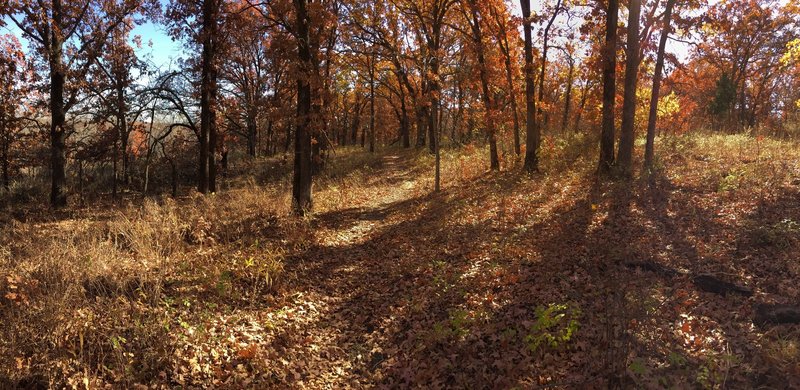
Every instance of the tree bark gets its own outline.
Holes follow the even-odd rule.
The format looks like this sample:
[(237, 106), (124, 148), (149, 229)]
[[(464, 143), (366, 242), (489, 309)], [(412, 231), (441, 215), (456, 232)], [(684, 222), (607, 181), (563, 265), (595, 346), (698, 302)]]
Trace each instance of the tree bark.
[[(401, 96), (401, 112), (402, 116), (401, 121), (401, 130), (402, 144), (403, 148), (407, 149), (411, 147), (410, 136), (410, 126), (407, 106), (406, 105), (405, 96)], [(404, 87), (400, 86), (401, 90)]]
[(170, 160), (171, 174), (171, 192), (172, 198), (177, 198), (178, 192), (178, 177), (177, 166), (175, 162), (176, 161)]
[(83, 169), (83, 160), (78, 160), (78, 188), (80, 203), (81, 207), (84, 203), (84, 183), (83, 176), (84, 178)]
[(312, 192), (311, 129), (310, 130), (311, 120), (312, 90), (309, 78), (312, 68), (312, 59), (309, 32), (309, 15), (307, 10), (308, 0), (293, 0), (296, 13), (296, 37), (298, 45), (298, 52), (300, 63), (300, 72), (297, 79), (297, 123), (295, 135), (295, 151), (293, 185), (293, 207), (295, 214), (304, 215), (312, 209)]
[(400, 135), (402, 142), (402, 147), (407, 149), (411, 147), (410, 138), (410, 126), (408, 112), (408, 108), (406, 102), (406, 96), (405, 89), (401, 75), (396, 71), (398, 82), (399, 95), (400, 101), (401, 116), (400, 121)]
[(216, 169), (215, 165), (216, 129), (217, 59), (217, 38), (219, 5), (218, 0), (204, 0), (203, 5), (202, 50), (201, 81), (201, 118), (198, 184), (198, 191), (204, 193), (216, 191)]
[(485, 114), (485, 124), (489, 138), (490, 154), (490, 170), (499, 170), (500, 166), (498, 153), (496, 133), (494, 125), (493, 117), (494, 106), (489, 85), (489, 78), (488, 71), (485, 59), (481, 28), (479, 11), (475, 0), (470, 0), (469, 3), (472, 19), (471, 27), (476, 51), (480, 76)]
[(112, 152), (112, 198), (116, 199), (118, 195), (118, 177), (119, 143), (120, 134), (119, 136), (119, 131), (117, 128), (117, 136), (113, 143)]
[(520, 156), (521, 152), (520, 126), (516, 96), (515, 85), (513, 78), (513, 74), (512, 61), (509, 42), (505, 22), (501, 21), (499, 15), (496, 14), (500, 35), (498, 39), (501, 51), (504, 57), (504, 62), (509, 98), (512, 111), (514, 146), (515, 154)]
[(358, 143), (358, 131), (361, 126), (361, 116), (362, 104), (358, 101), (356, 101), (356, 105), (354, 109), (355, 111), (353, 120), (351, 124), (350, 140), (351, 140), (350, 144), (355, 145)]
[(376, 140), (375, 133), (375, 55), (373, 51), (370, 58), (370, 67), (369, 71), (370, 83), (370, 112), (369, 135), (369, 152), (374, 154), (375, 150), (375, 144)]
[(257, 157), (258, 126), (257, 125), (257, 114), (250, 112), (252, 113), (248, 113), (246, 120), (247, 132), (247, 141), (248, 155), (253, 158)]
[(585, 82), (581, 90), (581, 96), (580, 101), (576, 115), (575, 122), (573, 126), (573, 132), (578, 133), (580, 130), (580, 124), (582, 115), (585, 109), (586, 104), (590, 89), (591, 89), (591, 83), (589, 80), (585, 80)]
[(464, 132), (461, 131), (461, 127), (463, 123), (464, 109), (464, 94), (463, 81), (459, 78), (455, 78), (456, 100), (457, 108), (456, 115), (454, 119), (453, 129), (452, 133), (452, 137), (454, 142), (463, 143), (465, 140)]
[(272, 120), (268, 120), (266, 138), (264, 148), (267, 156), (273, 156), (276, 152), (276, 147), (273, 141), (273, 127), (274, 123)]
[(427, 118), (429, 114), (424, 101), (426, 99), (427, 87), (422, 87), (423, 96), (417, 98), (417, 103), (415, 110), (417, 134), (416, 147), (421, 148), (426, 145), (426, 139), (428, 128)]
[(543, 35), (543, 42), (541, 62), (540, 72), (538, 80), (539, 83), (537, 113), (537, 119), (535, 123), (538, 128), (537, 132), (541, 134), (543, 126), (549, 123), (549, 118), (550, 110), (548, 110), (546, 114), (543, 115), (544, 98), (544, 85), (546, 77), (547, 59), (549, 48), (549, 38), (550, 30), (561, 9), (561, 0), (559, 0), (556, 5), (555, 9), (544, 30)]
[(674, 6), (675, 0), (667, 0), (664, 15), (663, 25), (657, 54), (657, 58), (654, 73), (649, 112), (646, 141), (644, 165), (645, 169), (650, 169), (653, 167), (654, 153), (654, 145), (659, 96), (664, 64), (664, 58), (665, 48), (670, 29), (672, 10)]
[(527, 172), (534, 172), (538, 171), (538, 152), (540, 141), (540, 134), (539, 129), (536, 125), (536, 109), (533, 56), (532, 47), (532, 36), (530, 16), (530, 0), (520, 0), (523, 17), (524, 45), (525, 58), (526, 104), (526, 152), (524, 168)]
[[(122, 81), (124, 76), (118, 75), (117, 77), (116, 90), (117, 106), (116, 111), (118, 131), (119, 149), (122, 161), (122, 176), (124, 184), (129, 184), (129, 166), (128, 143), (130, 130), (127, 125), (127, 106), (124, 86)], [(118, 180), (115, 170), (115, 180)], [(115, 165), (116, 163), (116, 155), (115, 157)]]
[(602, 105), (602, 123), (600, 145), (600, 158), (598, 172), (602, 174), (606, 174), (610, 172), (614, 162), (614, 146), (615, 140), (614, 107), (616, 91), (616, 66), (617, 28), (619, 5), (618, 0), (608, 0), (606, 20), (606, 31), (605, 44), (603, 52), (603, 82)]
[(431, 80), (429, 80), (429, 86), (431, 101), (431, 105), (429, 115), (429, 132), (435, 156), (435, 192), (439, 192), (441, 188), (441, 162), (440, 139), (440, 115), (440, 97), (439, 72), (440, 68), (438, 55), (439, 45), (439, 37), (441, 26), (434, 24), (434, 35), (429, 42), (429, 59), (431, 75)]
[(569, 62), (569, 66), (566, 87), (564, 109), (562, 120), (562, 132), (566, 133), (568, 127), (569, 117), (571, 105), (571, 98), (573, 84), (574, 70), (575, 64), (574, 60), (570, 56)]
[(9, 191), (10, 185), (10, 157), (9, 153), (10, 145), (10, 127), (9, 121), (4, 109), (0, 108), (0, 135), (2, 143), (0, 146), (0, 157), (2, 165), (2, 174), (3, 188)]
[(51, 151), (50, 159), (51, 169), (51, 187), (50, 202), (53, 209), (67, 206), (67, 196), (65, 191), (66, 183), (66, 174), (65, 170), (66, 160), (66, 142), (67, 134), (65, 126), (66, 120), (66, 112), (64, 98), (64, 91), (66, 78), (65, 73), (65, 65), (63, 61), (63, 40), (60, 29), (63, 20), (61, 0), (53, 0), (52, 5), (53, 9), (52, 24), (50, 30), (49, 64), (50, 76), (50, 99), (51, 121), (50, 131)]
[(122, 152), (123, 166), (123, 177), (127, 177), (127, 171), (126, 152), (127, 144), (126, 140), (128, 135), (127, 121), (126, 117), (127, 109), (125, 98), (125, 92), (120, 78), (116, 84), (116, 91), (117, 105), (116, 109), (117, 131), (117, 140), (115, 140), (114, 148), (113, 177), (113, 197), (117, 198), (118, 182), (118, 161), (119, 153)]
[(639, 21), (641, 10), (641, 0), (629, 0), (629, 14), (627, 30), (626, 61), (621, 131), (617, 160), (621, 174), (629, 178), (632, 174), (632, 160), (635, 138), (635, 128), (636, 92), (638, 80), (639, 56)]
[[(430, 152), (436, 154), (436, 137), (437, 123), (435, 123), (439, 118), (438, 107), (434, 108), (434, 98), (431, 98), (431, 105), (428, 111), (427, 123), (428, 137), (428, 143)], [(430, 94), (434, 93), (431, 89)], [(432, 82), (429, 84), (433, 84)]]

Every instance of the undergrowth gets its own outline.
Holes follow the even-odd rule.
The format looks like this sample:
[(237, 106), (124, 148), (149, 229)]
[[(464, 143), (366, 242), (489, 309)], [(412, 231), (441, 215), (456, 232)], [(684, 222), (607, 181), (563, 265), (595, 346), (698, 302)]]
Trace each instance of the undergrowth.
[[(210, 196), (191, 195), (176, 199), (161, 197), (127, 200), (123, 206), (81, 209), (71, 214), (53, 217), (44, 210), (30, 213), (24, 220), (14, 217), (14, 204), (34, 201), (26, 187), (17, 187), (3, 194), (0, 231), (0, 386), (22, 380), (50, 387), (91, 387), (112, 384), (123, 387), (159, 382), (194, 386), (215, 375), (212, 367), (249, 367), (253, 341), (233, 341), (214, 324), (232, 321), (253, 332), (255, 312), (243, 312), (243, 308), (268, 307), (288, 288), (294, 270), (287, 265), (294, 254), (315, 245), (314, 216), (303, 220), (290, 217), (289, 170), (279, 161), (265, 159), (243, 167), (241, 175), (228, 179), (227, 190)], [(777, 196), (774, 188), (800, 186), (800, 153), (795, 142), (739, 135), (727, 136), (664, 136), (657, 141), (659, 172), (682, 190), (706, 191), (721, 199), (752, 197), (757, 201)], [(354, 148), (340, 148), (314, 184), (315, 216), (369, 206), (377, 196), (407, 189), (409, 197), (420, 198), (432, 191), (434, 158), (427, 150), (391, 150), (373, 155)], [(544, 137), (542, 175), (521, 174), (522, 156), (504, 155), (502, 175), (514, 183), (536, 180), (539, 186), (566, 197), (570, 187), (583, 186), (595, 167), (596, 139), (586, 136)], [(583, 312), (563, 305), (540, 306), (524, 340), (532, 351), (552, 349), (572, 341), (583, 329)], [(492, 180), (486, 148), (468, 145), (442, 149), (442, 186), (450, 193), (468, 187), (475, 181)], [(548, 204), (538, 205), (532, 214), (520, 207), (532, 194), (517, 193), (498, 180), (496, 191), (499, 223), (534, 226), (555, 210)], [(749, 239), (757, 245), (786, 249), (798, 243), (798, 219), (787, 217), (768, 225), (751, 226)], [(436, 339), (459, 339), (473, 325), (462, 311), (453, 311), (432, 331)], [(776, 339), (767, 346), (796, 363), (798, 357), (796, 341)], [(704, 386), (719, 382), (717, 366), (708, 365), (697, 381)], [(403, 177), (380, 173), (390, 156), (400, 164)], [(224, 346), (225, 352), (209, 357), (202, 352), (203, 345)], [(451, 217), (453, 221), (479, 220), (456, 212)], [(278, 326), (266, 320), (258, 322), (260, 327)], [(591, 203), (590, 210), (603, 206)]]

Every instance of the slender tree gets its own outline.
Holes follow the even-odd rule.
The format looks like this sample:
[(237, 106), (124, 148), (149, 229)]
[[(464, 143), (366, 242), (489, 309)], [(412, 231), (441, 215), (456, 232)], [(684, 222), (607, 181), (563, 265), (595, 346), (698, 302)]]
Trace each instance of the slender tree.
[(641, 0), (629, 0), (629, 13), (627, 31), (626, 58), (621, 133), (617, 161), (621, 174), (626, 177), (632, 175), (632, 160), (635, 138), (636, 93), (638, 81), (639, 55), (639, 20), (641, 12)]
[(308, 0), (293, 0), (295, 14), (295, 37), (297, 42), (299, 70), (297, 74), (297, 103), (295, 141), (295, 151), (293, 185), (293, 206), (295, 214), (304, 215), (312, 209), (312, 161), (311, 154), (312, 140), (311, 133), (312, 95), (311, 76), (313, 71), (312, 56), (310, 41)]
[(569, 45), (563, 49), (568, 66), (568, 71), (565, 89), (564, 104), (561, 127), (562, 133), (566, 133), (569, 123), (571, 106), (572, 92), (574, 80), (575, 62), (572, 45)]
[(534, 172), (538, 171), (538, 152), (540, 141), (540, 134), (539, 129), (536, 125), (536, 109), (532, 39), (531, 19), (530, 10), (530, 0), (520, 0), (523, 19), (524, 47), (525, 58), (526, 106), (526, 154), (525, 158), (524, 169), (529, 172)]
[(647, 130), (644, 164), (645, 169), (650, 169), (653, 167), (655, 134), (657, 118), (659, 96), (664, 64), (665, 49), (668, 36), (670, 32), (670, 26), (675, 0), (667, 0), (664, 13), (662, 32), (660, 37), (655, 68), (653, 78)]
[(23, 97), (22, 85), (25, 80), (25, 56), (19, 41), (14, 35), (9, 34), (0, 36), (0, 179), (4, 188), (9, 189), (11, 180), (12, 146), (18, 138), (17, 131), (19, 127), (17, 115), (18, 108)]
[(494, 2), (490, 2), (488, 6), (497, 26), (497, 42), (503, 56), (506, 80), (508, 91), (508, 100), (510, 104), (512, 112), (514, 145), (514, 150), (517, 155), (521, 155), (521, 146), (519, 116), (516, 93), (516, 83), (514, 79), (514, 66), (512, 65), (517, 63), (512, 53), (512, 49), (511, 42), (509, 38), (509, 30), (516, 31), (516, 27), (512, 25), (504, 5), (499, 6)]
[(477, 59), (480, 77), (481, 92), (485, 113), (485, 124), (488, 134), (490, 150), (490, 166), (492, 170), (500, 170), (497, 142), (497, 137), (494, 119), (495, 103), (490, 89), (489, 80), (489, 68), (487, 64), (482, 32), (481, 25), (482, 16), (478, 4), (476, 0), (468, 0), (469, 14), (467, 18), (470, 25), (475, 53)]
[(602, 71), (603, 75), (602, 110), (602, 118), (600, 148), (600, 160), (598, 170), (601, 174), (609, 173), (614, 163), (614, 146), (615, 140), (614, 107), (616, 92), (617, 28), (619, 5), (618, 0), (608, 0), (606, 8), (605, 39), (605, 43), (602, 54), (603, 58)]
[(541, 60), (538, 79), (539, 85), (538, 95), (537, 116), (535, 123), (537, 127), (537, 132), (541, 135), (542, 130), (548, 119), (549, 113), (548, 116), (543, 116), (543, 107), (546, 105), (544, 101), (545, 97), (544, 89), (547, 72), (548, 58), (548, 52), (550, 48), (550, 33), (556, 19), (563, 8), (562, 3), (563, 0), (558, 0), (543, 31), (542, 49)]

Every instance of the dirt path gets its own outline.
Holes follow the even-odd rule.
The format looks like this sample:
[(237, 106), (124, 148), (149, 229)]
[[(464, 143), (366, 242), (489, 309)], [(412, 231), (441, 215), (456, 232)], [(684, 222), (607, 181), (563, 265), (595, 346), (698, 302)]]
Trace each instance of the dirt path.
[[(388, 156), (376, 172), (392, 182), (394, 190), (375, 198), (368, 206), (318, 215), (314, 228), (320, 243), (290, 259), (286, 268), (293, 274), (284, 308), (279, 311), (286, 319), (275, 327), (280, 330), (268, 349), (279, 366), (274, 369), (281, 386), (340, 389), (381, 387), (468, 388), (529, 386), (567, 379), (577, 384), (608, 366), (604, 361), (617, 359), (614, 347), (607, 356), (581, 354), (573, 359), (564, 351), (545, 360), (531, 350), (529, 336), (536, 308), (551, 301), (564, 302), (586, 294), (583, 287), (566, 284), (565, 275), (572, 275), (572, 283), (588, 276), (572, 258), (557, 257), (547, 264), (533, 263), (519, 241), (537, 244), (552, 239), (548, 245), (541, 245), (536, 249), (554, 253), (561, 250), (561, 240), (578, 242), (585, 228), (574, 225), (586, 222), (583, 213), (566, 212), (562, 231), (549, 232), (543, 237), (514, 237), (514, 232), (501, 230), (502, 222), (491, 216), (498, 202), (490, 197), (503, 194), (503, 187), (494, 179), (477, 181), (466, 190), (415, 196), (417, 183), (399, 157)], [(594, 336), (603, 332), (601, 320), (586, 318), (589, 323), (596, 321)], [(592, 341), (580, 341), (580, 348), (586, 348)], [(463, 215), (465, 205), (477, 206)], [(546, 367), (547, 377), (538, 374), (541, 367)]]
[(289, 376), (284, 380), (300, 387), (323, 388), (361, 387), (380, 382), (383, 367), (397, 350), (388, 337), (391, 329), (403, 326), (398, 324), (398, 299), (408, 293), (403, 280), (408, 279), (408, 269), (400, 263), (402, 247), (393, 243), (407, 234), (408, 225), (398, 226), (398, 222), (413, 214), (414, 202), (410, 198), (417, 183), (411, 178), (400, 156), (384, 156), (377, 174), (397, 188), (386, 194), (376, 196), (367, 207), (336, 211), (318, 216), (315, 228), (319, 233), (320, 243), (293, 260), (294, 281), (292, 301), (295, 306), (286, 306), (285, 311), (298, 313), (287, 320), (287, 340), (303, 335), (297, 344), (287, 343), (284, 354), (299, 358), (285, 360)]
[[(481, 176), (462, 187), (455, 186), (435, 195), (420, 187), (420, 174), (410, 171), (401, 158), (387, 157), (374, 173), (390, 183), (365, 206), (317, 215), (313, 227), (318, 243), (287, 259), (288, 282), (279, 309), (271, 313), (275, 331), (263, 348), (276, 386), (302, 388), (581, 388), (634, 387), (655, 379), (659, 386), (690, 388), (703, 383), (768, 383), (779, 375), (729, 377), (733, 365), (711, 365), (734, 354), (745, 363), (764, 358), (756, 333), (752, 331), (752, 301), (699, 291), (687, 275), (668, 277), (625, 267), (626, 262), (677, 248), (674, 254), (652, 257), (667, 267), (697, 267), (696, 272), (707, 271), (719, 263), (698, 261), (696, 239), (678, 237), (676, 232), (694, 229), (693, 222), (703, 222), (704, 239), (731, 234), (726, 228), (678, 214), (686, 211), (670, 205), (691, 203), (685, 194), (658, 188), (649, 193), (622, 185), (594, 185), (577, 176), (551, 184), (544, 178), (525, 179), (513, 173)], [(644, 374), (631, 371), (631, 363), (661, 361)]]

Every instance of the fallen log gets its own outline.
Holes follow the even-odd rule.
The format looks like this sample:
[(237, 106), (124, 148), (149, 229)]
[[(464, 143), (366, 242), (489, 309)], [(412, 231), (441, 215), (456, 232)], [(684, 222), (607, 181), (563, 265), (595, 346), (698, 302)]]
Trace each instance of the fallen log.
[(719, 279), (710, 275), (698, 275), (693, 278), (693, 283), (700, 289), (704, 291), (724, 295), (733, 293), (745, 296), (752, 296), (753, 293), (751, 289), (728, 282)]
[[(692, 276), (692, 283), (700, 290), (721, 295), (737, 294), (749, 297), (753, 295), (752, 289), (722, 280), (714, 276), (706, 274)], [(674, 277), (682, 274), (686, 274), (686, 272), (667, 267), (652, 261), (630, 261), (623, 264), (628, 268), (651, 272), (663, 277)]]
[(758, 304), (755, 309), (754, 324), (761, 326), (772, 324), (800, 324), (800, 306), (773, 304)]

